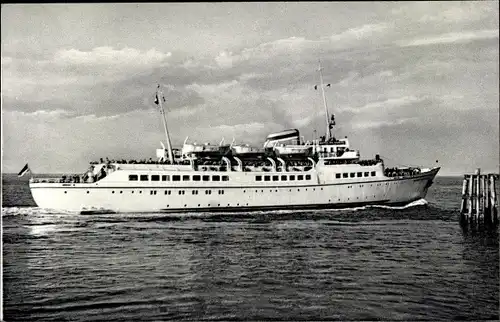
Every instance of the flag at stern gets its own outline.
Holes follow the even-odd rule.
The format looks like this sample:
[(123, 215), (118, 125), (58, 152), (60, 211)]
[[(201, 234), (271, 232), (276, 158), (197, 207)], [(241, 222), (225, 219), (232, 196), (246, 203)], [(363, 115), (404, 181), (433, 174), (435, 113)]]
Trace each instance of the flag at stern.
[(21, 170), (18, 174), (18, 177), (21, 177), (25, 175), (27, 173), (32, 171), (30, 169), (27, 162), (26, 164)]

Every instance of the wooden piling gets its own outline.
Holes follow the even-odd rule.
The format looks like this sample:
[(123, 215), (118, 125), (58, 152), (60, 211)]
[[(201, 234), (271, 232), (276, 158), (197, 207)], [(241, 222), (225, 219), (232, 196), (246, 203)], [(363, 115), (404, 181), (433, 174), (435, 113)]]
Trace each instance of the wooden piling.
[(469, 176), (469, 180), (468, 195), (468, 219), (472, 218), (473, 204), (473, 186), (474, 188), (473, 181), (473, 175)]
[(460, 222), (465, 224), (470, 223), (471, 225), (476, 224), (483, 224), (487, 226), (498, 225), (499, 220), (498, 215), (496, 189), (496, 180), (499, 176), (496, 174), (481, 174), (480, 169), (477, 169), (474, 174), (465, 174), (464, 177), (462, 189), (462, 199), (460, 211)]
[(491, 203), (490, 214), (493, 222), (496, 226), (498, 223), (498, 217), (496, 193), (495, 179), (499, 176), (491, 175), (489, 179), (490, 187), (490, 205)]
[(462, 191), (461, 213), (462, 214), (467, 213), (467, 207), (468, 197), (467, 193), (468, 189), (468, 182), (469, 180), (466, 174), (464, 177)]
[(480, 205), (481, 209), (480, 214), (480, 218), (484, 223), (484, 215), (486, 211), (486, 203), (487, 193), (486, 180), (487, 176), (486, 175), (482, 175), (480, 179), (481, 179), (481, 187), (480, 191), (481, 191), (480, 197), (481, 203)]

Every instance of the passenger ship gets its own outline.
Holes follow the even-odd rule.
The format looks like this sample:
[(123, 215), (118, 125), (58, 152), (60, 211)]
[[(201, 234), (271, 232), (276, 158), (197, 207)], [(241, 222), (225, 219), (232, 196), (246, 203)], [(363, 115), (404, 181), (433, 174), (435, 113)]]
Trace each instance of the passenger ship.
[(326, 136), (306, 142), (296, 128), (269, 135), (261, 148), (242, 145), (226, 144), (222, 141), (218, 144), (190, 144), (185, 140), (182, 150), (177, 155), (171, 145), (162, 101), (163, 95), (158, 85), (155, 102), (159, 106), (166, 136), (167, 147), (156, 150), (158, 160), (149, 162), (103, 161), (92, 163), (86, 174), (61, 179), (31, 178), (29, 185), (35, 202), (39, 207), (65, 211), (84, 213), (153, 212), (236, 211), (283, 209), (345, 208), (369, 205), (403, 205), (424, 198), (440, 168), (398, 168), (386, 169), (383, 161), (378, 155), (369, 160), (361, 160), (359, 151), (352, 149), (347, 138), (337, 139), (331, 134), (335, 123), (334, 116), (330, 119), (325, 97), (321, 65), (319, 70), (326, 122)]

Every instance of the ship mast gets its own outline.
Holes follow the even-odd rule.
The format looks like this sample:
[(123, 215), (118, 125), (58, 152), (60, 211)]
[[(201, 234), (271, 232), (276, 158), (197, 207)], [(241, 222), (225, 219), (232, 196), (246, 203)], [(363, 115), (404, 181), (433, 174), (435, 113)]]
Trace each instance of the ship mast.
[(169, 159), (171, 164), (174, 164), (174, 160), (171, 142), (168, 130), (167, 125), (164, 109), (162, 103), (164, 99), (163, 93), (160, 89), (160, 85), (158, 85), (157, 90), (155, 103), (159, 104), (160, 110), (161, 115), (162, 113), (162, 118), (166, 137), (167, 141), (167, 148)]
[(328, 111), (326, 98), (324, 89), (322, 72), (321, 71), (322, 69), (321, 64), (319, 59), (318, 61), (319, 65), (318, 72), (319, 70), (320, 80), (320, 85), (322, 93), (323, 100), (324, 104), (326, 121), (326, 141), (328, 141), (330, 139), (331, 135), (331, 131), (329, 115)]

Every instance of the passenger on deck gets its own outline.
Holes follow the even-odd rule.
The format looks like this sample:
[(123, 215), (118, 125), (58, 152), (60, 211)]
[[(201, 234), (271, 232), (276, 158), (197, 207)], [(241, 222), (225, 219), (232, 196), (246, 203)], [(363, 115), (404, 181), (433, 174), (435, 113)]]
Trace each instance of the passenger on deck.
[(84, 181), (87, 182), (91, 183), (95, 181), (94, 178), (93, 169), (94, 171), (94, 166), (91, 166), (87, 172), (86, 173), (84, 177)]
[(104, 168), (105, 167), (102, 167), (99, 174), (98, 180), (100, 180), (106, 177), (106, 172)]

